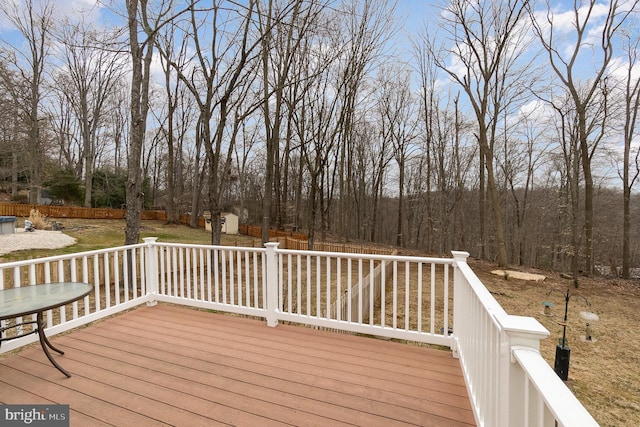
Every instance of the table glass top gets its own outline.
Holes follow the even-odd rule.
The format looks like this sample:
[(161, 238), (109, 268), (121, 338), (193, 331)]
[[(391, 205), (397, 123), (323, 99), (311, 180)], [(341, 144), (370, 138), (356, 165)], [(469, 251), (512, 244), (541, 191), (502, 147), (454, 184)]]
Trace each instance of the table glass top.
[(76, 300), (88, 294), (94, 288), (90, 284), (78, 282), (61, 282), (46, 284), (20, 287), (0, 290), (0, 319), (4, 319), (21, 316), (38, 312), (57, 307)]

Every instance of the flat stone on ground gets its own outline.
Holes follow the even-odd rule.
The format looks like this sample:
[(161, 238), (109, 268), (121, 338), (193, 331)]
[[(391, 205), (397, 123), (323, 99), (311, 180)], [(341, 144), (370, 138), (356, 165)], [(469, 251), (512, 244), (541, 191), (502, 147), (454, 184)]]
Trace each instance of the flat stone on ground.
[(511, 278), (523, 280), (540, 282), (545, 280), (546, 276), (535, 274), (522, 272), (511, 270), (495, 270), (490, 273), (496, 275), (503, 276), (508, 275), (509, 278)]

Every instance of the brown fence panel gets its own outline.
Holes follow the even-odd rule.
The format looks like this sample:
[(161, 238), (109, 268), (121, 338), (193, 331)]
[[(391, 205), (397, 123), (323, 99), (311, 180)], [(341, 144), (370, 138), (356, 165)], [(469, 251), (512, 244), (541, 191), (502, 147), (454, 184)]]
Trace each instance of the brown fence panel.
[(180, 224), (189, 225), (190, 223), (190, 215), (186, 214), (183, 214), (179, 215), (179, 220)]
[[(60, 206), (40, 205), (22, 204), (0, 203), (0, 215), (4, 216), (29, 217), (31, 210), (36, 208), (44, 217), (59, 218), (101, 219), (125, 219), (126, 210), (122, 209), (100, 208), (90, 208), (71, 206)], [(141, 211), (141, 219), (146, 220), (155, 220), (166, 221), (167, 217), (165, 211)], [(204, 218), (198, 220), (202, 223), (201, 227), (204, 227)], [(190, 223), (187, 220), (186, 224)]]
[(28, 217), (32, 206), (28, 205), (14, 204), (6, 204), (2, 203), (4, 204), (0, 204), (0, 211), (3, 216), (5, 216)]
[(167, 216), (166, 211), (154, 210), (150, 211), (142, 211), (141, 215), (141, 219), (144, 220), (152, 220), (167, 221)]
[[(278, 238), (291, 238), (301, 240), (307, 240), (308, 238), (306, 234), (287, 231), (277, 230), (270, 229), (269, 232), (269, 239), (272, 240)], [(262, 228), (259, 226), (255, 226), (247, 224), (239, 224), (239, 233), (253, 237), (262, 238)]]
[(262, 236), (262, 231), (261, 227), (249, 225), (250, 224), (240, 224), (239, 227), (239, 233), (245, 235), (253, 237), (261, 238)]
[[(24, 204), (0, 203), (0, 215), (28, 218), (32, 209), (37, 209), (44, 217), (59, 218), (104, 219), (124, 219), (127, 212), (123, 209), (91, 208), (64, 206), (34, 205)], [(314, 242), (314, 251), (378, 254), (390, 254), (393, 250), (377, 247), (342, 243), (322, 242)], [(308, 250), (308, 235), (301, 233), (278, 230), (269, 230), (269, 241), (279, 241), (282, 249)], [(258, 238), (262, 238), (262, 227), (246, 224), (239, 224), (239, 233), (245, 235)], [(165, 211), (154, 210), (141, 212), (141, 220), (152, 220), (167, 221), (167, 216)], [(190, 225), (191, 216), (187, 214), (180, 214), (180, 224)], [(205, 228), (206, 221), (204, 217), (197, 217), (197, 224), (198, 228)]]
[(101, 209), (93, 209), (93, 214), (95, 219), (124, 219), (127, 212), (123, 209), (109, 209), (103, 208)]

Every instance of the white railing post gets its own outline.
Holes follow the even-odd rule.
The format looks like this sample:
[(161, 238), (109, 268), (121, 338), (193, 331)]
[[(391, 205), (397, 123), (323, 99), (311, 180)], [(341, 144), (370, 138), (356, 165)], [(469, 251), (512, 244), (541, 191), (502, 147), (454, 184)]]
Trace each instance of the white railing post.
[(461, 263), (467, 265), (467, 260), (470, 255), (468, 252), (460, 251), (452, 251), (451, 253), (454, 260), (453, 265), (454, 270), (453, 275), (454, 284), (453, 299), (453, 338), (451, 341), (451, 349), (455, 358), (459, 358), (456, 334), (456, 327), (465, 324), (465, 311), (462, 307), (464, 306), (463, 298), (465, 294), (463, 290), (464, 282), (464, 278), (460, 268)]
[(526, 408), (528, 397), (525, 372), (512, 356), (512, 350), (516, 348), (528, 350), (539, 353), (540, 345), (540, 340), (547, 338), (550, 332), (534, 318), (521, 316), (508, 315), (495, 316), (502, 331), (502, 343), (500, 355), (500, 376), (499, 381), (500, 393), (500, 426), (507, 426), (520, 425), (524, 413), (532, 408)]
[(157, 241), (157, 237), (148, 237), (142, 239), (146, 243), (145, 252), (145, 267), (146, 289), (148, 297), (147, 306), (154, 306), (157, 304), (158, 286), (158, 280), (159, 276), (158, 271), (158, 252), (155, 243)]
[(270, 242), (264, 244), (266, 251), (266, 304), (267, 313), (266, 316), (268, 326), (273, 327), (278, 326), (279, 297), (278, 299), (279, 291), (278, 267), (276, 250), (280, 243), (275, 242)]

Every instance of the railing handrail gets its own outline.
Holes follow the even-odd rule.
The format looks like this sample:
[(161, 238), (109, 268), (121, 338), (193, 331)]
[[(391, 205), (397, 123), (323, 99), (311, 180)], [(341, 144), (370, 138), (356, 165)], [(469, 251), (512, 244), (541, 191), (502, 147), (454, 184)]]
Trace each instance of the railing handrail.
[(150, 243), (143, 243), (139, 245), (151, 244), (159, 246), (181, 248), (186, 247), (191, 248), (202, 249), (229, 250), (240, 250), (250, 252), (264, 252), (267, 250), (263, 247), (256, 247), (232, 246), (218, 245), (202, 244), (184, 243), (162, 242), (154, 242)]
[(427, 264), (430, 263), (445, 265), (452, 265), (454, 260), (450, 258), (424, 257), (415, 256), (399, 255), (373, 254), (358, 254), (346, 252), (311, 251), (288, 249), (276, 249), (277, 253), (284, 254), (318, 256), (334, 258), (368, 259), (382, 261), (418, 262)]
[(70, 254), (56, 255), (41, 258), (6, 262), (0, 262), (0, 269), (7, 269), (17, 267), (21, 267), (34, 264), (37, 260), (38, 263), (52, 262), (84, 257), (88, 257), (118, 251), (141, 248), (147, 246), (147, 243), (140, 243), (132, 245), (124, 245), (120, 246), (93, 250)]
[[(508, 315), (466, 263), (467, 252), (454, 252), (454, 264), (459, 275), (458, 280), (454, 279), (454, 288), (461, 293), (454, 298), (454, 328), (455, 354), (459, 354), (477, 424), (483, 426), (542, 425), (571, 426), (598, 426), (594, 419), (547, 363), (539, 352), (539, 341), (549, 336), (549, 331), (533, 317)], [(487, 374), (478, 375), (469, 368), (478, 365), (485, 366), (490, 365), (495, 378), (487, 378)], [(463, 324), (459, 324), (460, 316), (468, 315), (468, 312), (475, 312), (485, 318), (465, 318)], [(474, 295), (466, 301), (473, 309), (463, 305), (460, 298), (469, 291)], [(467, 328), (467, 323), (483, 324), (477, 328)], [(482, 396), (488, 390), (490, 395)], [(494, 384), (487, 385), (488, 380)]]
[(464, 276), (467, 282), (468, 286), (470, 286), (477, 296), (486, 310), (494, 317), (501, 315), (507, 315), (507, 313), (504, 309), (484, 285), (473, 271), (466, 261), (466, 258), (469, 254), (465, 252), (461, 252), (453, 251), (455, 261), (455, 255), (460, 255), (465, 259), (461, 262), (457, 262), (456, 265)]
[[(535, 318), (508, 315), (467, 264), (468, 253), (452, 252), (453, 258), (422, 257), (278, 249), (278, 243), (267, 243), (264, 248), (221, 246), (159, 242), (154, 238), (146, 238), (144, 243), (0, 264), (0, 287), (12, 281), (29, 285), (71, 275), (70, 281), (91, 281), (96, 287), (93, 304), (86, 297), (83, 316), (74, 304), (72, 318), (61, 307), (59, 324), (50, 325), (50, 336), (143, 303), (151, 305), (163, 301), (262, 317), (273, 327), (281, 320), (334, 329), (451, 346), (460, 362), (478, 425), (504, 426), (521, 425), (524, 415), (529, 425), (572, 425), (578, 419), (581, 426), (597, 425), (591, 416), (553, 371), (539, 353), (539, 341), (550, 334)], [(376, 268), (391, 274), (379, 292), (382, 299), (376, 312), (381, 318), (365, 322), (349, 314), (346, 320), (331, 305), (335, 295), (337, 303), (350, 298), (347, 305), (358, 304), (358, 310), (347, 312), (362, 315), (364, 310), (373, 310), (374, 296), (351, 298), (359, 290), (366, 291), (364, 281), (375, 281), (370, 274)], [(419, 295), (416, 306), (421, 308), (416, 317), (430, 326), (422, 328), (401, 306), (409, 304), (409, 289)], [(305, 297), (315, 292), (323, 303), (315, 301), (307, 313), (302, 308)], [(449, 266), (453, 266), (453, 310), (449, 308)], [(441, 333), (434, 333), (434, 319), (443, 321)], [(32, 335), (13, 345), (11, 350), (34, 340)], [(448, 334), (449, 318), (453, 312), (453, 334)], [(393, 315), (385, 321), (385, 309), (392, 306)], [(543, 402), (535, 407), (529, 407), (531, 401)]]
[[(548, 364), (541, 356), (538, 352), (534, 351), (530, 348), (514, 347), (510, 350), (513, 358), (522, 368), (527, 376), (528, 380), (533, 384), (549, 410), (560, 426), (597, 426), (598, 424), (592, 416)], [(549, 398), (553, 396), (553, 401)]]

